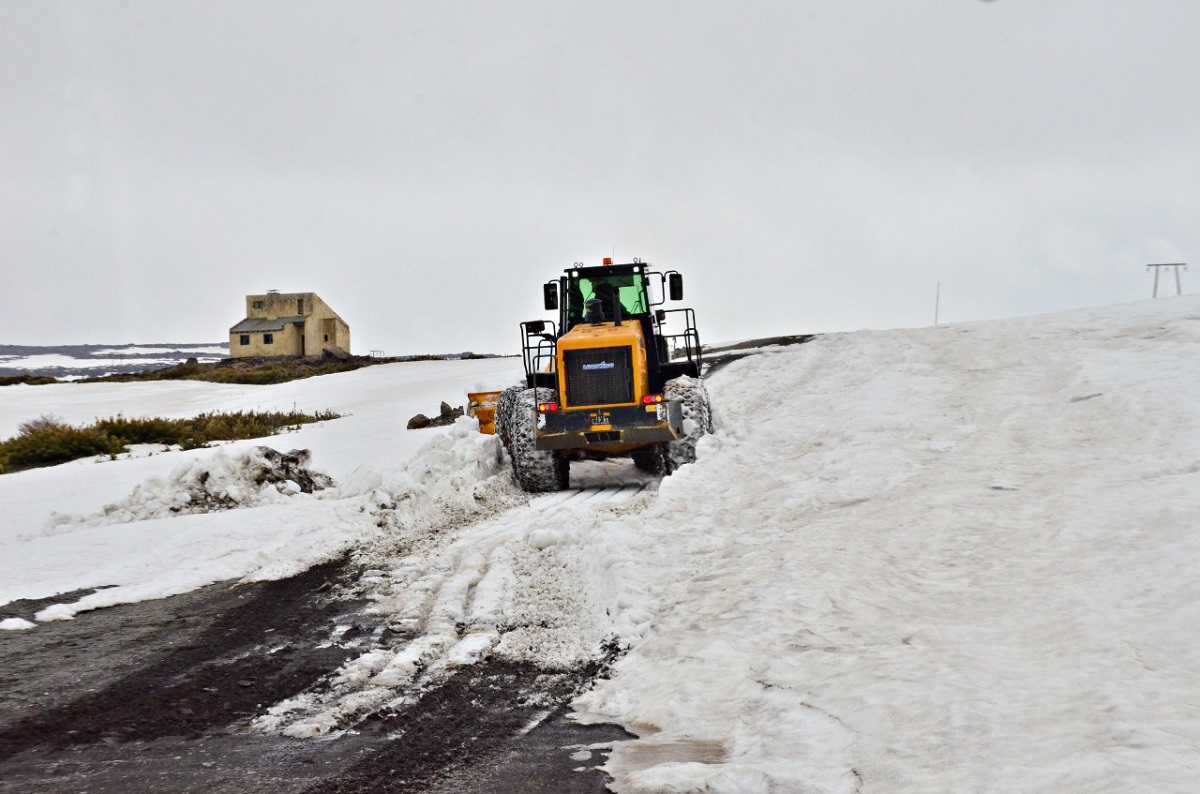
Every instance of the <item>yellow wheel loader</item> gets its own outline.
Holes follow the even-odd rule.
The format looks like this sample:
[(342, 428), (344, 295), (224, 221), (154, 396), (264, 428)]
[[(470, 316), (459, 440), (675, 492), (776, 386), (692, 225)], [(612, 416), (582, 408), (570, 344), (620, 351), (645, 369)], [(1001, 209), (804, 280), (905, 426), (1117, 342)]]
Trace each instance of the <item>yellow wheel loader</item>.
[(511, 458), (515, 480), (526, 492), (558, 491), (569, 487), (569, 468), (572, 460), (630, 457), (639, 469), (664, 475), (694, 460), (697, 438), (712, 430), (708, 396), (700, 379), (702, 359), (694, 312), (690, 308), (664, 309), (663, 304), (683, 298), (683, 278), (677, 271), (656, 272), (640, 261), (615, 265), (607, 257), (601, 266), (585, 267), (579, 264), (543, 286), (545, 309), (558, 312), (558, 320), (532, 320), (520, 324), (526, 383), (497, 393), (471, 395), (482, 419), (494, 417), (495, 428)]

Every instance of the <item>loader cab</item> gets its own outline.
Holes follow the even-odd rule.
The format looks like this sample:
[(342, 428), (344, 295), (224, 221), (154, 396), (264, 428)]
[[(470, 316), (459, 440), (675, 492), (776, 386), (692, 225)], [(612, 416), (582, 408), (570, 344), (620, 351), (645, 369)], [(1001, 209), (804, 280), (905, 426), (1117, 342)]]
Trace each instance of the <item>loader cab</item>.
[[(657, 392), (667, 380), (681, 375), (698, 376), (702, 367), (700, 346), (693, 309), (687, 308), (669, 309), (660, 308), (665, 302), (683, 299), (682, 275), (675, 271), (664, 273), (650, 270), (649, 264), (638, 261), (614, 265), (607, 258), (603, 265), (587, 267), (579, 264), (564, 271), (564, 275), (543, 285), (545, 310), (558, 312), (557, 323), (539, 320), (522, 323), (523, 354), (527, 383), (531, 387), (557, 388), (558, 349), (566, 336), (577, 329), (591, 340), (587, 344), (599, 349), (605, 345), (601, 338), (614, 339), (603, 327), (621, 325), (641, 338), (634, 346), (644, 350), (649, 390)], [(578, 347), (582, 344), (576, 340), (568, 346)]]
[[(560, 309), (560, 327), (564, 333), (579, 324), (595, 320), (599, 322), (615, 322), (619, 313), (622, 319), (640, 318), (649, 314), (649, 299), (646, 274), (643, 265), (635, 263), (627, 265), (569, 269), (561, 280), (561, 290), (565, 298), (564, 304)], [(593, 304), (593, 313), (589, 314), (588, 309), (590, 301), (596, 301), (598, 305)]]

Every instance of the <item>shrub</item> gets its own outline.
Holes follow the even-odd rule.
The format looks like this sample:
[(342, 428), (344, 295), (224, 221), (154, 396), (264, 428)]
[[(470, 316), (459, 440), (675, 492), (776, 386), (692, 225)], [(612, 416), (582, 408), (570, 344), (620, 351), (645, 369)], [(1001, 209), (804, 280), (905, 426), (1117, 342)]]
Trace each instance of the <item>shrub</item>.
[(0, 376), (0, 386), (15, 385), (43, 385), (57, 383), (59, 382), (56, 378), (48, 376), (24, 375), (15, 375), (11, 376)]
[(63, 425), (47, 425), (25, 431), (0, 445), (0, 465), (7, 471), (54, 465), (85, 457), (97, 455), (114, 455), (126, 450), (121, 441), (96, 428), (75, 428)]
[(308, 414), (297, 412), (249, 412), (207, 413), (186, 419), (145, 418), (129, 419), (122, 416), (101, 420), (80, 429), (69, 426), (56, 417), (46, 415), (21, 424), (19, 435), (0, 443), (0, 473), (52, 465), (95, 455), (115, 455), (127, 451), (127, 444), (153, 444), (176, 445), (188, 449), (203, 447), (214, 441), (260, 438), (307, 423), (338, 418), (339, 414), (329, 411)]
[(44, 414), (38, 418), (21, 423), (18, 427), (20, 435), (29, 435), (41, 430), (52, 428), (57, 428), (66, 427), (66, 423), (61, 418), (51, 414)]
[(350, 371), (379, 362), (371, 359), (359, 357), (348, 361), (329, 359), (305, 359), (285, 358), (267, 361), (228, 360), (215, 364), (185, 364), (137, 373), (124, 373), (83, 379), (82, 382), (125, 382), (159, 380), (199, 380), (212, 382), (257, 385), (269, 385), (316, 376)]

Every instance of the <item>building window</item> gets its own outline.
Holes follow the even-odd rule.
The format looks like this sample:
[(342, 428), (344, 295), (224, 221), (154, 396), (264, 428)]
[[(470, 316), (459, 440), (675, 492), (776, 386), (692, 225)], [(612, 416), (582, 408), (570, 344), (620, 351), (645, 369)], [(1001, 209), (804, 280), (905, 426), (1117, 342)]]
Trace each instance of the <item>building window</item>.
[(253, 301), (253, 309), (264, 309), (264, 301)]
[(297, 314), (303, 314), (304, 310), (304, 303), (303, 299), (297, 299)]
[(245, 334), (240, 336), (240, 345), (245, 346), (250, 344), (250, 336)]
[(329, 337), (328, 334), (325, 334), (324, 337), (324, 341), (327, 342), (329, 341)]
[(268, 333), (264, 333), (263, 338), (263, 344), (273, 344), (273, 334)]

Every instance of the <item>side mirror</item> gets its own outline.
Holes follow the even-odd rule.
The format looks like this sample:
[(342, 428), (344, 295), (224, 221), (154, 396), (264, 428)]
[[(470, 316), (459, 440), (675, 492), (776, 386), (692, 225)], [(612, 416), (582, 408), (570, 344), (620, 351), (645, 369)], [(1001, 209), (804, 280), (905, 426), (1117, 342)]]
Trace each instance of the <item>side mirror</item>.
[(683, 299), (683, 278), (681, 274), (677, 272), (672, 272), (668, 274), (669, 296), (671, 301), (678, 301)]
[(539, 320), (528, 321), (523, 324), (526, 334), (539, 334), (544, 332), (546, 325), (545, 321)]
[(559, 306), (558, 283), (551, 280), (543, 285), (544, 306), (547, 311), (557, 310)]
[(666, 317), (666, 311), (662, 309), (658, 309), (655, 313), (655, 318), (657, 322), (661, 323), (665, 321)]

